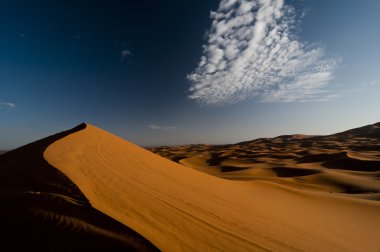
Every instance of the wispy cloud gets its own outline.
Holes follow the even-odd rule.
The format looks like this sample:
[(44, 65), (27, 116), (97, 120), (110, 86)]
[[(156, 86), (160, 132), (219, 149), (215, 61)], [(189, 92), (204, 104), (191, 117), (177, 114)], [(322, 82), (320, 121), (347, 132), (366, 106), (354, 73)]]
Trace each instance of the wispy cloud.
[(375, 81), (371, 81), (367, 82), (363, 82), (362, 85), (365, 86), (373, 86), (377, 85), (377, 82)]
[(16, 104), (11, 102), (0, 102), (0, 108), (7, 108), (12, 109), (16, 107)]
[(131, 51), (127, 50), (122, 50), (120, 53), (120, 61), (124, 61), (128, 59), (132, 54)]
[(159, 130), (174, 131), (179, 131), (180, 129), (174, 126), (164, 126), (153, 124), (149, 125), (148, 127), (154, 130)]
[(265, 102), (282, 101), (286, 102), (309, 99), (318, 99), (319, 95), (324, 93), (323, 89), (333, 77), (334, 69), (341, 59), (337, 58), (325, 58), (323, 48), (307, 45), (299, 41), (294, 34), (295, 27), (297, 23), (296, 12), (293, 7), (285, 4), (283, 0), (222, 0), (217, 12), (211, 12), (212, 26), (207, 35), (207, 43), (203, 47), (203, 54), (197, 68), (186, 77), (191, 81), (190, 98), (196, 100), (205, 105), (215, 105), (229, 103), (233, 103), (252, 98)]
[(298, 101), (302, 102), (323, 102), (328, 101), (342, 97), (340, 95), (332, 94), (328, 94), (323, 96), (322, 95), (317, 98), (318, 97), (314, 97), (310, 99), (304, 99)]

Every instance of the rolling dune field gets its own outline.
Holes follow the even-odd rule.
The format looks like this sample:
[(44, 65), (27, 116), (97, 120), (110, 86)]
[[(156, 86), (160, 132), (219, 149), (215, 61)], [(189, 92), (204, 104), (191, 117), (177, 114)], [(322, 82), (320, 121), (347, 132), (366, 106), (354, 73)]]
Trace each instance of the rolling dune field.
[(1, 180), (1, 211), (3, 246), (13, 246), (14, 250), (65, 251), (299, 251), (378, 251), (380, 247), (380, 221), (380, 179), (379, 124), (329, 136), (283, 136), (271, 139), (262, 139), (231, 145), (218, 146), (200, 145), (155, 148), (151, 150), (177, 162), (169, 160), (89, 124), (82, 124), (77, 127), (30, 144), (0, 156)]

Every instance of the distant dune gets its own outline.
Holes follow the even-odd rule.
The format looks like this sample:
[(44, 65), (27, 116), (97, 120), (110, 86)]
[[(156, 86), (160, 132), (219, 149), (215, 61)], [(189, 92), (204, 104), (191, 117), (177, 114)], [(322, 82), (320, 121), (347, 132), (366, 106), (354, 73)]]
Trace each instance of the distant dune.
[(380, 200), (380, 123), (370, 125), (327, 136), (287, 135), (271, 138), (264, 138), (228, 145), (193, 145), (169, 147), (157, 147), (150, 150), (174, 161), (218, 177), (233, 180), (255, 181), (260, 180), (269, 181), (299, 189), (332, 193), (337, 193), (350, 197), (376, 200)]
[(0, 156), (2, 209), (0, 213), (3, 243), (13, 246), (14, 250), (20, 249), (31, 251), (276, 251), (378, 251), (380, 247), (380, 201), (367, 199), (378, 199), (379, 179), (378, 140), (373, 132), (356, 135), (352, 132), (348, 133), (351, 139), (338, 135), (323, 137), (283, 137), (272, 139), (265, 139), (225, 146), (196, 145), (173, 148), (162, 148), (154, 150), (192, 168), (168, 160), (91, 125), (82, 124), (72, 130), (58, 134), (9, 152)]

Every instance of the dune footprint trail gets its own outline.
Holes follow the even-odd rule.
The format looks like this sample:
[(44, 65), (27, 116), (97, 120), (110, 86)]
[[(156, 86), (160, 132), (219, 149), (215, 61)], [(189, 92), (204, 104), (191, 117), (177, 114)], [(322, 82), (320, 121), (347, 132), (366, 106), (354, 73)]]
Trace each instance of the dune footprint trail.
[(87, 125), (85, 129), (69, 135), (51, 144), (44, 153), (45, 159), (74, 182), (94, 208), (136, 231), (162, 251), (335, 251), (377, 251), (380, 247), (380, 202), (299, 190), (267, 181), (236, 181), (217, 178), (173, 162), (161, 157), (91, 125)]

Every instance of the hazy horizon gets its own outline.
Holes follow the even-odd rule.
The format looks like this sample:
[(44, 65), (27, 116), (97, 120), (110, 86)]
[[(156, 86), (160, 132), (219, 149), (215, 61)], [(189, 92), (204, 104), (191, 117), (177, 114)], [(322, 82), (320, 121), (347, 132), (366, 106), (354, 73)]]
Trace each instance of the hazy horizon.
[(249, 1), (236, 0), (188, 1), (148, 1), (130, 2), (118, 0), (104, 2), (63, 0), (49, 1), (5, 1), (0, 11), (0, 137), (0, 150), (9, 150), (57, 132), (71, 128), (82, 122), (93, 124), (137, 144), (145, 146), (172, 145), (199, 143), (223, 144), (288, 134), (326, 135), (380, 122), (380, 74), (378, 70), (380, 63), (380, 33), (378, 29), (380, 2), (375, 0), (361, 2), (357, 1), (279, 0)]

